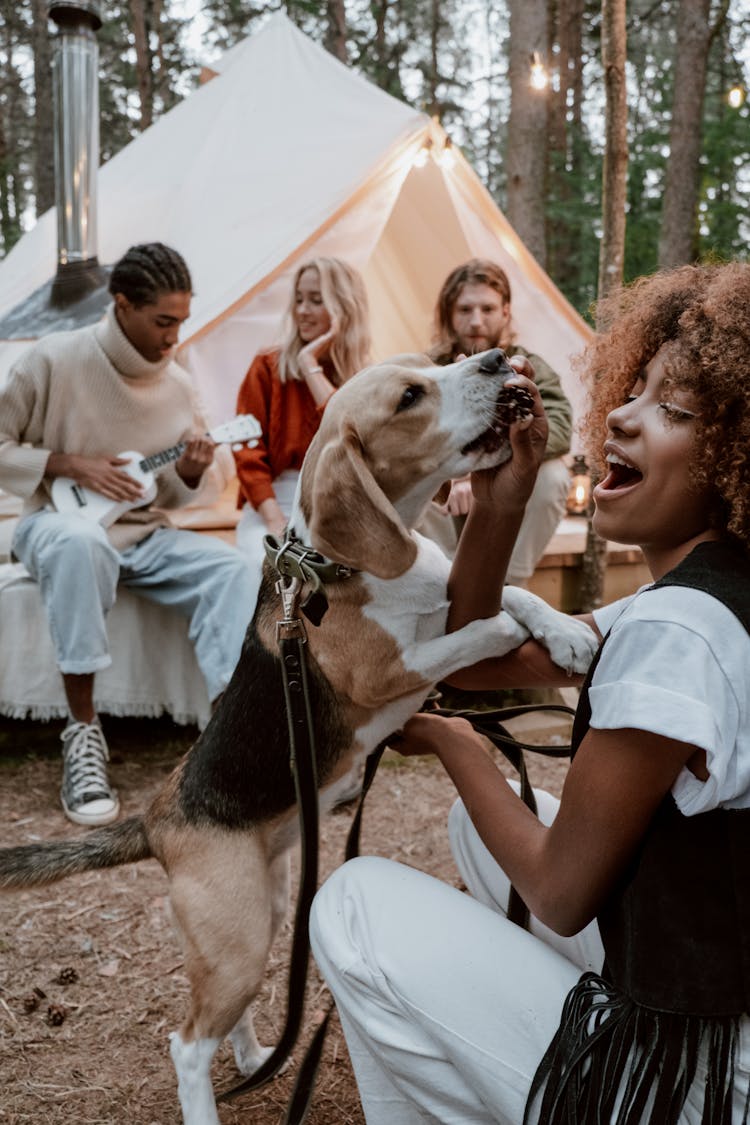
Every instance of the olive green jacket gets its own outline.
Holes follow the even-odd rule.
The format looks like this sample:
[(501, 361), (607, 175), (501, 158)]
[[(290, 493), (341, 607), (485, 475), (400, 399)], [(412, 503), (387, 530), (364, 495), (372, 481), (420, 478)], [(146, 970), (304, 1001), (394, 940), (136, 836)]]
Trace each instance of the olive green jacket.
[(545, 453), (545, 460), (556, 458), (568, 452), (570, 448), (573, 424), (572, 406), (563, 389), (558, 374), (541, 357), (513, 343), (507, 350), (509, 356), (519, 354), (529, 359), (535, 371), (535, 380), (538, 387), (548, 421), (549, 427), (548, 441)]

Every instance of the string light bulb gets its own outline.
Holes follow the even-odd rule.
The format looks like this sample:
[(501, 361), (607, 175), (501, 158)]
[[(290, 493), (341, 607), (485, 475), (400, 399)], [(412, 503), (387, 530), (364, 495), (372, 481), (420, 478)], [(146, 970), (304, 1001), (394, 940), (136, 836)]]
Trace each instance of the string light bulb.
[(533, 89), (540, 91), (545, 90), (549, 84), (549, 76), (542, 60), (539, 52), (535, 50), (531, 55), (530, 68), (530, 84)]
[(730, 107), (734, 109), (739, 109), (743, 104), (745, 100), (745, 90), (741, 85), (736, 84), (727, 92), (727, 101)]
[(413, 160), (413, 166), (420, 168), (425, 166), (429, 158), (431, 149), (433, 144), (432, 140), (429, 136), (417, 152)]
[(443, 147), (438, 157), (438, 163), (445, 169), (450, 169), (455, 165), (456, 159), (454, 146), (450, 137), (446, 136)]

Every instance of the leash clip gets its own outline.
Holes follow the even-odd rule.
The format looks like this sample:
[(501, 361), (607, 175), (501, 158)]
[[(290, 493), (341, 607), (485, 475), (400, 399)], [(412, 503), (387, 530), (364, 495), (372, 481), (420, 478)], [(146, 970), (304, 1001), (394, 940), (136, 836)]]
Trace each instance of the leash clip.
[(295, 577), (289, 578), (282, 575), (276, 583), (275, 588), (281, 599), (283, 617), (277, 623), (277, 640), (284, 638), (292, 639), (297, 638), (304, 642), (307, 640), (304, 624), (296, 612), (296, 604), (302, 585), (301, 579)]

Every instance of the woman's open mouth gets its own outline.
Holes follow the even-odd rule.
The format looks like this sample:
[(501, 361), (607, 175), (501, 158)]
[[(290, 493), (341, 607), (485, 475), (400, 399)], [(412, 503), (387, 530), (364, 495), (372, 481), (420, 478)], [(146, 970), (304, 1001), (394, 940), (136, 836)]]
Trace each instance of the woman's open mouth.
[(638, 468), (619, 454), (609, 453), (606, 458), (609, 469), (609, 473), (598, 483), (596, 491), (601, 492), (611, 493), (626, 489), (638, 483), (643, 479), (643, 475)]

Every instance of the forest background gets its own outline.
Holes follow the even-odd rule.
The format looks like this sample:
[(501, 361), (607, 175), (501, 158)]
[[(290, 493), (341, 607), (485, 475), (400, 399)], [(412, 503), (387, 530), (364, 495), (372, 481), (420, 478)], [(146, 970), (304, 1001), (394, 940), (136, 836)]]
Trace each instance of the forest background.
[[(270, 12), (281, 7), (300, 28), (386, 91), (439, 118), (454, 143), (459, 145), (524, 241), (572, 303), (586, 316), (597, 293), (602, 215), (602, 172), (608, 143), (606, 81), (618, 58), (604, 42), (608, 6), (620, 7), (626, 122), (625, 240), (620, 271), (625, 279), (689, 261), (747, 256), (750, 243), (750, 108), (744, 96), (750, 76), (750, 3), (746, 0), (608, 0), (300, 0), (266, 4), (252, 0), (103, 0), (100, 51), (101, 157), (104, 162), (196, 86), (202, 65), (253, 31)], [(53, 34), (45, 0), (0, 0), (0, 255), (4, 254), (54, 201), (51, 62)], [(305, 128), (305, 105), (299, 105), (300, 127)]]

